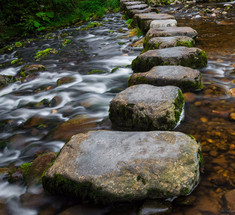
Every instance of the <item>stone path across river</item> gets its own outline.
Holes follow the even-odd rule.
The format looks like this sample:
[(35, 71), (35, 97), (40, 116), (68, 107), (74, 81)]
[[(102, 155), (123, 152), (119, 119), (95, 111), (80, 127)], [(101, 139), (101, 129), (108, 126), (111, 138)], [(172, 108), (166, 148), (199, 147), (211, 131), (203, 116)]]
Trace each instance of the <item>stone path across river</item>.
[[(149, 6), (141, 1), (120, 0), (121, 7), (128, 16), (133, 16), (133, 23), (145, 33), (145, 48), (151, 49), (137, 57), (132, 63), (134, 73), (129, 80), (129, 85), (134, 85), (117, 94), (110, 104), (110, 118), (114, 129), (126, 131), (95, 131), (76, 135), (64, 146), (55, 162), (48, 170), (43, 178), (43, 188), (51, 193), (76, 196), (80, 199), (87, 199), (104, 203), (110, 202), (162, 198), (173, 198), (177, 196), (189, 194), (199, 182), (199, 169), (201, 157), (200, 152), (200, 144), (193, 138), (179, 132), (169, 131), (174, 129), (182, 117), (184, 104), (184, 98), (182, 92), (198, 90), (202, 89), (201, 75), (199, 71), (191, 68), (201, 68), (207, 66), (207, 58), (205, 52), (197, 48), (184, 47), (194, 45), (194, 38), (198, 35), (194, 29), (187, 27), (176, 27), (177, 22), (173, 15), (154, 13)], [(165, 43), (165, 46), (154, 46), (154, 43)], [(151, 10), (151, 13), (140, 13), (145, 10)], [(150, 131), (151, 130), (164, 130), (162, 131)], [(170, 46), (178, 46), (168, 48)], [(125, 130), (133, 130), (128, 132)]]

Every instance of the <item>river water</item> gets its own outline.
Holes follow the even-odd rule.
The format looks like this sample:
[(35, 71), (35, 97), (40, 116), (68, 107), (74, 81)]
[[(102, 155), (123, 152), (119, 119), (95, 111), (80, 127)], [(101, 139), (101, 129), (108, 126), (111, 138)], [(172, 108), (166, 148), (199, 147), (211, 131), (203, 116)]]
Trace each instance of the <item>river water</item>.
[[(15, 75), (19, 73), (21, 67), (28, 64), (41, 64), (45, 66), (46, 70), (30, 76), (22, 81), (18, 81), (0, 90), (0, 167), (7, 167), (18, 166), (26, 162), (31, 162), (38, 153), (53, 151), (58, 152), (64, 144), (69, 135), (88, 130), (111, 129), (111, 124), (108, 118), (109, 103), (116, 94), (127, 87), (127, 80), (132, 72), (130, 65), (133, 59), (139, 54), (141, 50), (130, 45), (138, 38), (130, 35), (124, 20), (121, 19), (121, 14), (110, 14), (100, 21), (101, 25), (97, 27), (81, 30), (84, 26), (66, 28), (28, 41), (24, 47), (17, 48), (7, 54), (0, 55), (0, 74)], [(235, 112), (234, 98), (227, 92), (235, 87), (234, 76), (234, 44), (235, 27), (234, 16), (226, 16), (219, 19), (214, 18), (206, 20), (198, 19), (191, 19), (187, 14), (193, 14), (190, 10), (186, 13), (175, 13), (176, 7), (162, 8), (162, 11), (169, 10), (176, 16), (179, 26), (190, 26), (197, 30), (199, 34), (197, 46), (206, 51), (209, 59), (208, 66), (202, 70), (204, 90), (199, 93), (186, 93), (185, 118), (176, 130), (193, 135), (201, 142), (205, 163), (202, 173), (201, 182), (189, 197), (176, 200), (172, 203), (172, 214), (229, 214), (224, 195), (229, 190), (234, 189), (235, 180), (234, 165), (235, 134), (234, 123), (228, 115)], [(60, 197), (49, 196), (43, 192), (41, 186), (27, 188), (22, 182), (10, 184), (6, 179), (6, 173), (2, 173), (0, 184), (0, 207), (9, 214), (57, 214), (75, 204), (73, 200)], [(103, 207), (92, 205), (78, 205), (70, 210), (70, 214), (136, 214), (141, 203)], [(35, 57), (36, 51), (52, 48), (52, 53), (36, 61)], [(67, 128), (65, 122), (71, 119), (75, 119), (76, 129)], [(22, 58), (23, 65), (19, 66), (12, 66), (10, 61)], [(102, 70), (103, 74), (94, 74), (94, 70)], [(218, 4), (213, 7), (223, 7), (223, 4)], [(60, 125), (65, 125), (61, 129)], [(72, 213), (73, 209), (77, 213)]]

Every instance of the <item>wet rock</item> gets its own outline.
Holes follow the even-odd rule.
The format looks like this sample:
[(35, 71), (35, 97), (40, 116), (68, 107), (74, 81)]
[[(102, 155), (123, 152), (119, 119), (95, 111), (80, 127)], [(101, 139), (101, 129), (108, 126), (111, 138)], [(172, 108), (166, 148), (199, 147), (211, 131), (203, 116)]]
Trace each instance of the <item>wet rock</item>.
[(197, 96), (193, 93), (186, 92), (188, 93), (184, 93), (185, 102), (191, 103), (195, 101), (196, 97)]
[(145, 41), (144, 44), (144, 51), (156, 49), (160, 49), (164, 48), (180, 46), (192, 47), (195, 45), (195, 41), (192, 38), (184, 36), (177, 36), (173, 37), (155, 37)]
[[(28, 65), (24, 66), (21, 70), (21, 76), (23, 77), (30, 74), (30, 73), (42, 71), (46, 70), (45, 66), (37, 64), (32, 64), (34, 65)], [(24, 75), (22, 74), (23, 72), (24, 74)]]
[(87, 131), (95, 128), (97, 119), (95, 118), (88, 118), (85, 116), (79, 115), (63, 123), (56, 128), (53, 135), (53, 138), (57, 140), (67, 140), (72, 136), (75, 134)]
[(108, 211), (108, 210), (102, 207), (100, 207), (93, 205), (86, 204), (84, 205), (76, 205), (66, 209), (57, 215), (102, 215), (107, 213)]
[(150, 71), (143, 73), (135, 73), (129, 78), (128, 82), (128, 86), (130, 86), (140, 84), (149, 84), (157, 86), (168, 86), (166, 85), (176, 86), (180, 88), (183, 92), (199, 90), (203, 88), (201, 75), (199, 71), (187, 67), (177, 66), (156, 66), (158, 67), (153, 67)]
[(7, 215), (8, 214), (7, 209), (7, 205), (3, 203), (0, 202), (0, 214), (5, 215)]
[(5, 87), (16, 80), (15, 79), (13, 76), (0, 75), (0, 89), (1, 89)]
[(130, 45), (133, 47), (143, 47), (144, 38), (141, 38), (141, 39), (137, 41)]
[(167, 20), (171, 19), (175, 20), (175, 17), (171, 15), (163, 13), (157, 13), (151, 12), (153, 13), (136, 14), (134, 17), (134, 22), (136, 22), (139, 28), (145, 33), (149, 30), (151, 22), (154, 20)]
[(150, 28), (154, 28), (165, 27), (175, 27), (177, 25), (177, 21), (174, 19), (169, 19), (165, 20), (153, 20), (150, 24)]
[(225, 201), (226, 199), (227, 209), (228, 209), (230, 213), (234, 213), (235, 211), (235, 189), (229, 191), (224, 195)]
[(31, 208), (35, 209), (36, 208), (38, 209), (44, 206), (46, 205), (44, 204), (49, 204), (49, 198), (48, 198), (43, 194), (36, 194), (26, 193), (22, 195), (21, 194), (20, 198), (22, 205), (27, 208)]
[(181, 114), (183, 109), (184, 102), (184, 98), (181, 90), (177, 87), (171, 86), (161, 87), (157, 87), (145, 84), (141, 84), (130, 87), (116, 95), (110, 103), (109, 116), (112, 122), (112, 126), (121, 130), (171, 130), (176, 126), (180, 119)]
[(170, 202), (165, 202), (158, 200), (154, 200), (156, 201), (149, 201), (145, 202), (138, 213), (138, 215), (161, 215), (170, 214), (172, 209), (171, 204)]
[(135, 73), (142, 72), (146, 72), (155, 66), (166, 65), (179, 65), (187, 67), (196, 68), (202, 68), (206, 66), (207, 64), (207, 57), (205, 52), (200, 49), (196, 48), (189, 48), (181, 46), (177, 47), (169, 48), (154, 50), (150, 50), (140, 55), (135, 59), (132, 62), (132, 68)]
[(75, 78), (71, 77), (64, 77), (57, 80), (57, 86), (59, 86), (65, 84), (70, 83), (75, 81)]
[(60, 194), (64, 195), (75, 196), (80, 199), (87, 199), (104, 203), (123, 201), (130, 201), (151, 198), (166, 198), (189, 194), (199, 181), (199, 155), (200, 145), (192, 138), (182, 133), (178, 132), (157, 131), (151, 132), (137, 132), (103, 131), (94, 131), (73, 136), (69, 142), (64, 146), (55, 162), (48, 170), (43, 178), (43, 185), (45, 190), (53, 194)]
[(195, 38), (197, 37), (197, 31), (193, 29), (190, 27), (163, 27), (159, 28), (150, 28), (146, 35), (146, 41), (154, 37), (164, 37), (181, 36), (186, 36), (194, 39)]
[(146, 4), (135, 4), (137, 5), (126, 6), (126, 9), (129, 10), (136, 10), (134, 9), (138, 10), (142, 10), (148, 7), (148, 5)]
[(125, 10), (127, 6), (136, 5), (144, 3), (141, 1), (123, 1), (125, 2), (121, 1), (120, 2), (120, 8), (121, 10)]
[(191, 195), (184, 197), (180, 197), (175, 200), (174, 202), (179, 205), (183, 206), (188, 205), (186, 206), (191, 206), (195, 205), (196, 201), (196, 197), (192, 195)]
[(51, 152), (39, 156), (34, 160), (28, 169), (27, 173), (25, 176), (25, 180), (28, 186), (40, 183), (41, 177), (44, 171), (48, 168), (50, 164), (56, 157), (57, 153), (53, 152)]

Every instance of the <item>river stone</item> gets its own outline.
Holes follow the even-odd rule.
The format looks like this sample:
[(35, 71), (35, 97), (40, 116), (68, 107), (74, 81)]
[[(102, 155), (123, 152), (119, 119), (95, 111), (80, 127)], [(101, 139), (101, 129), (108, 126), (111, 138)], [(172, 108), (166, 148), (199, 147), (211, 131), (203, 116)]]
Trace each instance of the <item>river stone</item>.
[(121, 2), (120, 0), (120, 6), (121, 10), (125, 10), (126, 9), (126, 5), (127, 6), (135, 5), (142, 4), (144, 3), (140, 1), (129, 1)]
[[(137, 14), (149, 13), (153, 11), (153, 8), (152, 7), (148, 7), (146, 8), (141, 10), (135, 9), (126, 11), (126, 13), (125, 13), (128, 18), (132, 18)], [(133, 22), (133, 23), (137, 24), (134, 22)]]
[(155, 131), (151, 132), (132, 132), (110, 131), (95, 131), (91, 132), (74, 135), (63, 148), (54, 163), (47, 171), (42, 179), (44, 189), (53, 194), (60, 194), (64, 196), (74, 196), (80, 199), (89, 199), (98, 202), (106, 203), (122, 201), (131, 201), (144, 199), (167, 198), (171, 198), (176, 196), (187, 195), (193, 190), (198, 183), (199, 179), (200, 145), (192, 138), (180, 132)]
[(141, 10), (146, 8), (149, 6), (146, 4), (140, 4), (136, 5), (126, 6), (126, 9), (129, 10), (135, 10), (133, 9)]
[(189, 48), (181, 46), (176, 47), (168, 48), (154, 50), (150, 50), (140, 55), (135, 59), (132, 62), (132, 68), (135, 73), (141, 72), (145, 72), (151, 69), (152, 67), (162, 65), (179, 65), (194, 68), (202, 68), (206, 66), (207, 64), (207, 57), (205, 52), (198, 48)]
[(183, 92), (186, 92), (198, 90), (202, 89), (203, 85), (202, 84), (202, 80), (201, 73), (197, 70), (192, 69), (187, 67), (177, 66), (155, 66), (157, 67), (153, 67), (150, 71), (143, 73), (136, 73), (131, 76), (128, 81), (128, 85), (130, 86), (140, 84), (149, 84), (157, 86), (164, 86), (171, 85), (179, 87)]
[(161, 27), (159, 28), (150, 28), (146, 35), (146, 40), (148, 40), (154, 37), (164, 37), (181, 36), (186, 36), (194, 39), (195, 38), (198, 36), (197, 31), (193, 29), (190, 27)]
[(184, 99), (183, 95), (181, 91), (178, 87), (172, 86), (158, 87), (150, 85), (144, 84), (132, 86), (121, 92), (114, 97), (110, 104), (109, 115), (113, 127), (122, 130), (173, 130), (180, 120), (180, 117), (183, 109), (184, 103)]
[(175, 27), (177, 25), (177, 21), (174, 19), (169, 19), (165, 20), (153, 20), (150, 24), (150, 28), (154, 28), (165, 27)]
[(134, 17), (134, 22), (136, 22), (139, 28), (145, 33), (149, 30), (151, 22), (154, 20), (167, 20), (171, 19), (175, 20), (175, 17), (171, 15), (164, 13), (159, 13), (151, 12), (153, 13), (136, 14)]
[(166, 48), (180, 46), (192, 47), (195, 45), (195, 41), (191, 38), (186, 36), (175, 36), (173, 37), (156, 37), (152, 38), (149, 40), (145, 40), (144, 43), (144, 49), (145, 51), (149, 50), (158, 49)]
[(4, 88), (5, 87), (16, 80), (15, 79), (13, 76), (1, 75), (0, 76), (0, 89)]

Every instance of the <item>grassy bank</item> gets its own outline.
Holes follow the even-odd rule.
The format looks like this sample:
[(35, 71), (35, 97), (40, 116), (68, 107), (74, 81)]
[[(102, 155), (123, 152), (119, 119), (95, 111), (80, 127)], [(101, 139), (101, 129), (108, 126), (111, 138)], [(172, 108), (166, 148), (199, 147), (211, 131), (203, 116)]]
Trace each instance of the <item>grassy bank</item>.
[(43, 31), (46, 31), (63, 26), (99, 18), (104, 16), (108, 12), (117, 12), (119, 9), (119, 0), (37, 0), (39, 1), (31, 0), (13, 0), (9, 1), (5, 0), (2, 0), (2, 4), (0, 14), (0, 47), (7, 45), (4, 43), (14, 40), (28, 36), (35, 35)]

